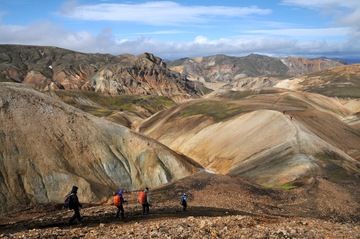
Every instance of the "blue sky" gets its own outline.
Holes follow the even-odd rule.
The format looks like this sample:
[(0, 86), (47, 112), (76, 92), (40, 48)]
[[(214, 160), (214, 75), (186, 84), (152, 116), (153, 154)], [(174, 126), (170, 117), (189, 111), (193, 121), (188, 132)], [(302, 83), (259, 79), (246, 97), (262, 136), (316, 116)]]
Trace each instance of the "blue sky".
[(360, 0), (278, 0), (259, 0), (251, 1), (247, 0), (213, 1), (198, 0), (174, 1), (116, 1), (104, 0), (100, 1), (88, 0), (66, 1), (56, 0), (38, 1), (22, 0), (0, 0), (0, 44), (24, 44), (57, 46), (84, 52), (97, 52), (114, 54), (152, 52), (167, 59), (218, 54), (241, 55), (256, 53), (280, 56), (290, 55), (342, 57), (360, 57)]

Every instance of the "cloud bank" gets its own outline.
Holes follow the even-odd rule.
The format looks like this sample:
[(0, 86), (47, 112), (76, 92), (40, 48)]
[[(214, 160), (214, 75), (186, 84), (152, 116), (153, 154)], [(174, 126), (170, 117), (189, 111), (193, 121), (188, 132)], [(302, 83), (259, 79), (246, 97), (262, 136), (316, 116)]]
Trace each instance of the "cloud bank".
[[(172, 26), (153, 31), (134, 34), (137, 38), (128, 40), (127, 36), (115, 34), (110, 28), (104, 29), (96, 34), (85, 31), (68, 30), (52, 22), (39, 22), (27, 25), (15, 25), (5, 24), (0, 19), (0, 44), (22, 44), (56, 46), (83, 52), (121, 54), (125, 53), (138, 54), (145, 52), (151, 52), (164, 58), (170, 59), (218, 54), (239, 55), (245, 55), (251, 53), (258, 53), (274, 55), (333, 56), (337, 57), (360, 56), (360, 45), (358, 40), (360, 36), (360, 0), (345, 0), (341, 1), (333, 0), (283, 0), (282, 4), (311, 9), (318, 12), (332, 13), (333, 25), (328, 27), (320, 28), (295, 28), (275, 27), (267, 29), (243, 30), (240, 35), (211, 39), (207, 36), (199, 35), (192, 39), (179, 41), (161, 40), (146, 36), (153, 36), (181, 34), (185, 31)], [(272, 10), (255, 7), (195, 6), (188, 6), (168, 1), (153, 1), (155, 2), (118, 4), (108, 3), (85, 5), (79, 5), (74, 2), (67, 2), (59, 12), (60, 16), (88, 21), (128, 21), (151, 25), (181, 24), (200, 23), (214, 20), (213, 17), (243, 17), (247, 16), (269, 14)]]
[(7, 25), (0, 25), (0, 44), (9, 44), (51, 45), (84, 52), (121, 54), (125, 53), (138, 54), (145, 52), (152, 52), (164, 58), (171, 59), (190, 56), (199, 56), (217, 54), (243, 55), (255, 52), (258, 53), (278, 55), (327, 55), (331, 55), (335, 56), (360, 54), (360, 46), (356, 44), (320, 41), (302, 41), (286, 38), (270, 37), (251, 35), (245, 35), (231, 38), (209, 39), (205, 36), (197, 36), (193, 40), (185, 41), (162, 41), (150, 38), (142, 37), (133, 40), (116, 38), (110, 29), (105, 29), (96, 35), (90, 33), (85, 31), (73, 32), (59, 27), (49, 22), (32, 24), (27, 26)]

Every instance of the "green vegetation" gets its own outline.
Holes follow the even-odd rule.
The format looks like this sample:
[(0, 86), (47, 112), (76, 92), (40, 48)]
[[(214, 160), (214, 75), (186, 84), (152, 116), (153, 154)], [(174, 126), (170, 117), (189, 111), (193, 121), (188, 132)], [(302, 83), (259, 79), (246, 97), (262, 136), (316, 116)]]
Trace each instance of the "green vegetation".
[(334, 163), (330, 163), (326, 165), (325, 170), (329, 179), (330, 180), (334, 182), (344, 181), (351, 179), (351, 177), (345, 169), (339, 166)]
[(248, 97), (248, 96), (258, 94), (254, 91), (248, 90), (244, 91), (233, 91), (225, 92), (227, 93), (222, 95), (219, 97), (233, 100), (237, 100)]
[(114, 96), (109, 96), (94, 92), (76, 91), (56, 91), (56, 93), (64, 102), (74, 106), (94, 115), (102, 117), (111, 115), (115, 111), (125, 111), (132, 112), (136, 114), (141, 111), (145, 111), (151, 114), (153, 114), (157, 112), (171, 107), (175, 105), (175, 102), (168, 98), (163, 96), (124, 95)]
[(219, 97), (224, 98), (233, 100), (237, 100), (248, 97), (248, 96), (255, 95), (270, 94), (274, 94), (282, 92), (282, 90), (280, 89), (264, 89), (260, 90), (253, 90), (235, 91), (229, 91)]
[(280, 186), (280, 189), (286, 190), (290, 190), (298, 187), (291, 182), (287, 182), (289, 183), (286, 183)]
[(95, 116), (101, 117), (105, 117), (109, 116), (115, 112), (106, 108), (102, 108), (90, 106), (84, 105), (73, 105), (76, 107), (81, 109), (82, 110)]
[(190, 105), (180, 112), (180, 116), (187, 117), (195, 115), (203, 115), (211, 117), (217, 122), (225, 120), (230, 118), (241, 113), (242, 113), (246, 112), (238, 105), (233, 103), (220, 101), (208, 100), (207, 101), (203, 101), (194, 103)]
[(310, 91), (321, 94), (331, 97), (335, 97), (346, 98), (350, 97), (351, 98), (360, 98), (360, 88), (358, 87), (352, 86), (338, 87), (331, 85), (333, 86), (329, 86), (322, 88), (320, 88), (310, 89)]
[(289, 182), (281, 185), (265, 184), (267, 183), (261, 184), (261, 186), (267, 189), (275, 189), (286, 190), (290, 190), (294, 189), (298, 187), (298, 185), (297, 185), (293, 182)]
[(328, 152), (320, 153), (316, 154), (315, 157), (320, 160), (325, 161), (333, 160), (337, 161), (341, 161), (342, 159), (342, 157), (338, 154), (332, 151), (326, 151)]
[[(356, 74), (343, 74), (335, 73), (330, 71), (319, 76), (328, 83), (321, 86), (317, 86), (308, 88), (307, 90), (313, 92), (321, 94), (332, 97), (349, 98), (347, 97), (354, 98), (360, 98), (360, 76)], [(309, 76), (317, 77), (315, 73)]]
[(343, 161), (342, 157), (334, 152), (327, 152), (323, 154), (317, 154), (315, 157), (322, 161), (324, 165), (323, 166), (325, 175), (327, 176), (330, 181), (336, 182), (349, 180), (353, 177), (347, 172), (347, 170), (341, 166)]

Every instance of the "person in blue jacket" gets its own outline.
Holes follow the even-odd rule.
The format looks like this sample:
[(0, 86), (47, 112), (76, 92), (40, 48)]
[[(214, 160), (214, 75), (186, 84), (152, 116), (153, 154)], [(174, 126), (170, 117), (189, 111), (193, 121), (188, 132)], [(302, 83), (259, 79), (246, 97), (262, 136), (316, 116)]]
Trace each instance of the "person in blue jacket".
[(186, 193), (183, 193), (181, 197), (180, 202), (183, 208), (183, 211), (186, 211), (187, 205), (187, 198), (188, 200)]

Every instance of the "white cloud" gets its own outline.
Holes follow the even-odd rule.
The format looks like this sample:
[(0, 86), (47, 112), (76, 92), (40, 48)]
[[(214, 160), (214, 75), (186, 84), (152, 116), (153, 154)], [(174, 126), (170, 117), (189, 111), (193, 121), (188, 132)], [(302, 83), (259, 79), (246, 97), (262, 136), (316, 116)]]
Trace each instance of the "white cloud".
[(194, 40), (194, 43), (197, 44), (204, 44), (209, 43), (208, 39), (206, 37), (202, 36), (196, 36)]
[(140, 32), (134, 34), (136, 35), (172, 35), (179, 34), (190, 33), (189, 31), (175, 30), (160, 30), (158, 31), (144, 32)]
[(38, 45), (57, 46), (80, 51), (103, 52), (113, 52), (112, 46), (115, 42), (112, 35), (111, 30), (104, 30), (95, 36), (86, 31), (72, 32), (66, 30), (48, 22), (41, 22), (25, 26), (19, 25), (4, 25), (0, 24), (0, 44), (17, 44)]
[(354, 27), (356, 31), (360, 31), (360, 0), (283, 0), (283, 4), (292, 5), (300, 7), (309, 8), (319, 10), (323, 13), (329, 15), (333, 17), (336, 23), (336, 24), (344, 26), (350, 26)]
[(94, 21), (114, 21), (137, 22), (153, 25), (169, 25), (189, 23), (199, 23), (206, 22), (213, 17), (242, 17), (252, 15), (259, 15), (270, 14), (272, 10), (260, 8), (256, 6), (244, 7), (213, 6), (187, 5), (182, 5), (178, 3), (170, 1), (153, 1), (142, 3), (108, 3), (92, 4), (76, 5), (75, 1), (70, 1), (63, 6), (60, 12), (60, 15), (74, 19)]
[(131, 52), (135, 54), (138, 54), (145, 51), (149, 51), (164, 58), (171, 59), (183, 57), (202, 56), (217, 54), (239, 55), (243, 55), (255, 52), (271, 55), (290, 55), (325, 56), (329, 56), (358, 55), (360, 52), (360, 47), (348, 46), (345, 42), (340, 43), (321, 41), (301, 41), (288, 39), (256, 37), (248, 37), (244, 38), (240, 37), (232, 38), (226, 38), (211, 40), (201, 36), (197, 36), (193, 41), (181, 42), (164, 42), (143, 38), (135, 40), (127, 40), (118, 45), (122, 52)]

